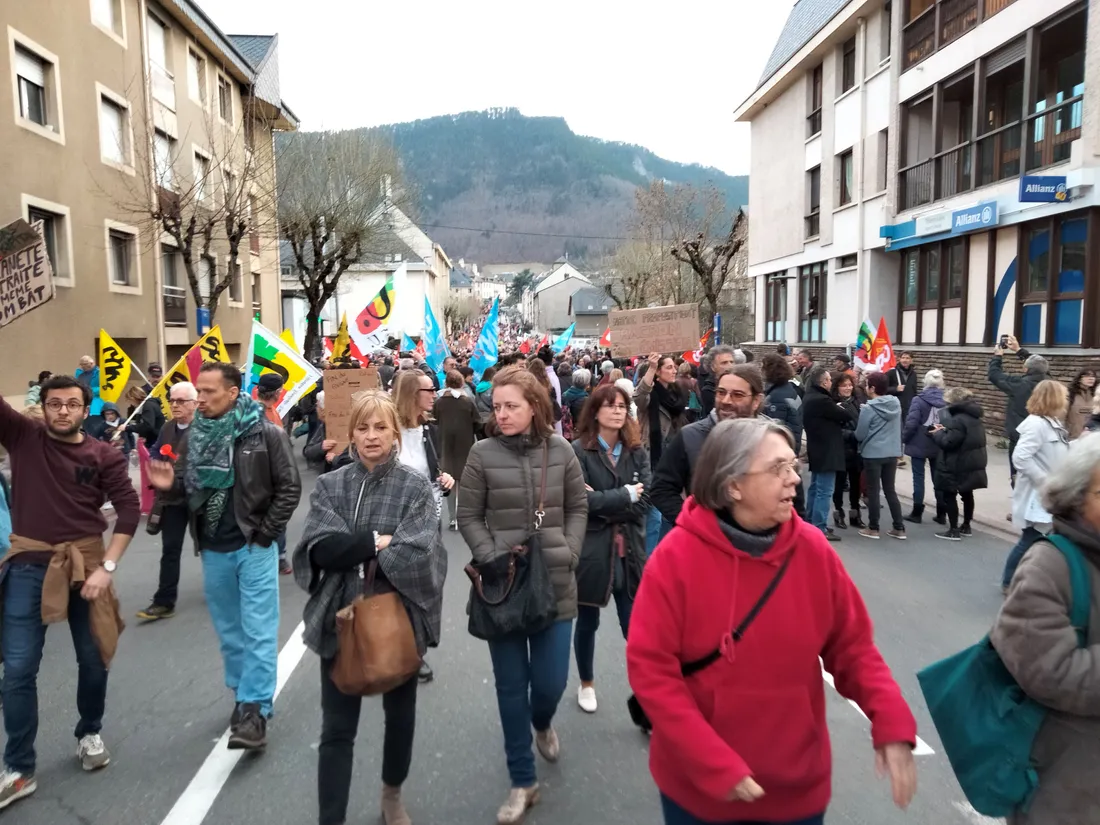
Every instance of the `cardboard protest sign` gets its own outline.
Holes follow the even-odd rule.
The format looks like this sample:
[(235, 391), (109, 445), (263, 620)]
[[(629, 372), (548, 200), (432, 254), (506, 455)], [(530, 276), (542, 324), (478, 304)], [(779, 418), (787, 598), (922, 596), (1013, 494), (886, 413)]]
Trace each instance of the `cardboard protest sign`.
[(52, 269), (40, 222), (33, 228), (24, 220), (18, 219), (0, 229), (0, 328), (50, 300), (55, 296)]
[(698, 304), (686, 304), (634, 310), (614, 310), (609, 313), (612, 352), (615, 357), (645, 355), (652, 352), (665, 353), (676, 353), (695, 349), (699, 341), (700, 321)]
[(380, 382), (377, 369), (372, 367), (367, 369), (353, 370), (338, 369), (325, 371), (323, 378), (324, 394), (324, 416), (326, 437), (337, 442), (335, 453), (343, 451), (348, 446), (348, 430), (351, 413), (353, 396), (363, 390), (380, 388)]

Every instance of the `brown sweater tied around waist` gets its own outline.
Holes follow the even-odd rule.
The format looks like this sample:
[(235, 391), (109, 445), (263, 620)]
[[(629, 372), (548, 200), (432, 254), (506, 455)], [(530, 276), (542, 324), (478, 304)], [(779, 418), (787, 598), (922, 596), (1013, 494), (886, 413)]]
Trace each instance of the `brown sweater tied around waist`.
[[(67, 621), (71, 590), (80, 590), (89, 574), (102, 565), (106, 550), (101, 536), (95, 536), (55, 545), (11, 534), (11, 547), (3, 561), (4, 567), (23, 556), (22, 561), (47, 563), (41, 598), (41, 615), (44, 624)], [(113, 582), (100, 598), (89, 602), (90, 629), (105, 666), (109, 667), (117, 649), (119, 637), (125, 626), (120, 613), (120, 606)]]

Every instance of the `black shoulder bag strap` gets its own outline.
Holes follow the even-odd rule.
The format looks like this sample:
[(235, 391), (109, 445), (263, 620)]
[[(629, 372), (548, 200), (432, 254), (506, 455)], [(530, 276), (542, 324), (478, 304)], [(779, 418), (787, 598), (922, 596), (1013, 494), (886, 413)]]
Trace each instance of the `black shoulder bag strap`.
[[(740, 641), (744, 634), (773, 594), (786, 572), (794, 553), (793, 549), (787, 555), (778, 570), (753, 606), (732, 632), (732, 638), (736, 641)], [(708, 667), (720, 658), (721, 654), (720, 649), (716, 649), (703, 658), (682, 664), (681, 671), (684, 677), (692, 675)]]

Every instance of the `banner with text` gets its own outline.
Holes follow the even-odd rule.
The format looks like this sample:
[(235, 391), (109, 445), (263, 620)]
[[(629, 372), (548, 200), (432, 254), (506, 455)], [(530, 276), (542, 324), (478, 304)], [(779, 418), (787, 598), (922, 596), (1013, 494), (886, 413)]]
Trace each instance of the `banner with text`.
[(348, 445), (348, 430), (351, 413), (353, 396), (363, 390), (380, 388), (380, 382), (377, 369), (372, 367), (365, 369), (340, 369), (326, 370), (323, 375), (326, 437), (337, 442), (335, 452), (340, 454)]
[(129, 357), (104, 329), (101, 329), (99, 340), (100, 398), (105, 402), (118, 403), (130, 379), (133, 363)]
[(653, 352), (666, 353), (680, 353), (686, 350), (694, 350), (699, 342), (700, 328), (699, 305), (687, 304), (632, 310), (614, 310), (609, 313), (609, 324), (612, 354), (616, 357), (643, 355)]
[(151, 395), (159, 400), (166, 417), (171, 419), (171, 411), (168, 395), (172, 385), (182, 382), (194, 383), (204, 362), (231, 362), (220, 331), (220, 326), (215, 326), (199, 339), (173, 366), (153, 389)]
[(20, 317), (54, 298), (53, 273), (40, 221), (33, 227), (20, 218), (0, 229), (0, 328)]

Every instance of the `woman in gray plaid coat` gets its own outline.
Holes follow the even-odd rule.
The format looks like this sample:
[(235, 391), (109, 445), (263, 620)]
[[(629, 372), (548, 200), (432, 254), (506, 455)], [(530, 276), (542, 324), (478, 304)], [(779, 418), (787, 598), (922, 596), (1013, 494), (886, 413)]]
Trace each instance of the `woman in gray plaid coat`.
[[(359, 460), (318, 478), (303, 535), (292, 562), (296, 581), (311, 594), (304, 611), (304, 642), (321, 657), (322, 732), (319, 745), (318, 786), (321, 825), (340, 825), (346, 821), (355, 741), (362, 699), (339, 692), (330, 676), (337, 647), (336, 614), (362, 591), (361, 565), (378, 560), (374, 592), (398, 591), (409, 614), (420, 655), (439, 642), (443, 588), (447, 567), (432, 487), (426, 476), (398, 462), (400, 426), (395, 405), (383, 391), (369, 391), (356, 396), (348, 428), (352, 452)], [(383, 695), (384, 721), (381, 807), (385, 825), (412, 825), (400, 796), (411, 763), (418, 678), (414, 675), (404, 684)]]

